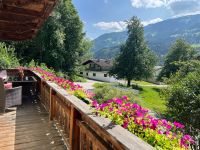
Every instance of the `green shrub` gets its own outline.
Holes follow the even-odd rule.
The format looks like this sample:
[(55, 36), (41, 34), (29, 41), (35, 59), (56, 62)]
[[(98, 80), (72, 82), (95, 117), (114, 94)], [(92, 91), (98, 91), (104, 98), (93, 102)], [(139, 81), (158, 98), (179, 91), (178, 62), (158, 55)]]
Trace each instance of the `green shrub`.
[(93, 86), (95, 87), (94, 91), (95, 95), (94, 99), (96, 99), (99, 103), (103, 103), (106, 100), (114, 98), (121, 97), (125, 95), (129, 97), (132, 101), (133, 99), (135, 103), (137, 101), (135, 100), (136, 94), (132, 91), (120, 89), (113, 87), (110, 85), (105, 83), (101, 84), (99, 83), (97, 83)]
[(33, 67), (37, 67), (38, 66), (37, 62), (36, 62), (32, 59), (27, 65), (27, 67), (32, 68)]
[(74, 75), (70, 77), (70, 80), (74, 82), (87, 82), (87, 79), (76, 75)]
[(133, 89), (141, 91), (143, 90), (143, 88), (137, 84), (133, 84), (131, 85)]
[(4, 43), (0, 43), (0, 69), (14, 68), (18, 66), (20, 66), (19, 61), (15, 55), (14, 51), (16, 50), (13, 47), (9, 46), (8, 46)]
[(189, 125), (191, 125), (196, 128), (200, 128), (200, 121), (199, 123), (200, 114), (200, 71), (194, 71), (196, 72), (191, 72), (186, 75), (182, 77), (182, 74), (179, 72), (168, 81), (171, 85), (163, 91), (165, 97), (167, 101), (168, 111), (172, 118), (184, 123), (189, 127)]

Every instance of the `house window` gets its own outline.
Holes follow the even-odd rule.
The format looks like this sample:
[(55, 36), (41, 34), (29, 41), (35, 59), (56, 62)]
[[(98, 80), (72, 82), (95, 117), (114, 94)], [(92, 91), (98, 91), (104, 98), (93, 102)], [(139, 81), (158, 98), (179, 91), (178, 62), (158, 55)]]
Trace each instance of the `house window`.
[(83, 75), (83, 72), (80, 72), (81, 75)]
[(88, 73), (85, 74), (88, 76)]
[(104, 77), (107, 77), (107, 74), (104, 74)]
[(96, 73), (93, 73), (93, 76), (96, 76)]

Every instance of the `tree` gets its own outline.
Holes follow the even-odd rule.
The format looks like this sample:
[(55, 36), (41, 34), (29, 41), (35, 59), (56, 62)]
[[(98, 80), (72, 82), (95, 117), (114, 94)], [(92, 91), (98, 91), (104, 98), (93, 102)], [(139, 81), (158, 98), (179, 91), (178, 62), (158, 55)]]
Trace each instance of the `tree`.
[(45, 23), (41, 30), (38, 33), (37, 37), (32, 40), (23, 42), (19, 42), (14, 44), (17, 50), (18, 56), (23, 58), (21, 62), (25, 64), (29, 62), (33, 59), (37, 62), (42, 63), (46, 63), (48, 67), (53, 67), (56, 71), (60, 71), (67, 72), (70, 76), (76, 73), (78, 69), (80, 62), (89, 52), (90, 46), (90, 42), (85, 38), (85, 34), (83, 32), (83, 24), (78, 15), (78, 13), (70, 0), (60, 0), (58, 4), (52, 14)]
[(15, 50), (13, 47), (9, 46), (8, 46), (4, 43), (0, 43), (0, 69), (5, 69), (19, 66), (19, 62), (17, 58), (16, 59)]
[(169, 78), (167, 83), (170, 85), (163, 91), (164, 97), (167, 101), (168, 112), (166, 113), (170, 115), (170, 118), (177, 120), (183, 123), (188, 127), (191, 125), (196, 128), (200, 128), (200, 124), (199, 120), (200, 116), (200, 108), (199, 110), (200, 104), (200, 61), (195, 61), (191, 60), (193, 61), (182, 62), (178, 71)]
[(125, 78), (128, 82), (127, 81), (127, 86), (130, 86), (131, 80), (134, 79), (138, 80), (141, 79), (150, 77), (152, 74), (153, 67), (155, 66), (156, 61), (155, 56), (147, 46), (144, 40), (144, 31), (143, 26), (140, 21), (137, 17), (133, 17), (131, 20), (127, 21), (128, 37), (125, 44), (121, 46), (120, 52), (119, 56), (116, 57), (114, 65), (110, 72), (110, 74), (115, 76), (120, 79), (121, 79)]
[(159, 75), (158, 79), (161, 80), (162, 76), (163, 77), (169, 78), (172, 74), (176, 73), (179, 68), (175, 63), (179, 61), (185, 61), (189, 60), (194, 59), (196, 52), (190, 45), (183, 40), (182, 39), (178, 39), (172, 46), (169, 51), (165, 59), (164, 66), (162, 70)]

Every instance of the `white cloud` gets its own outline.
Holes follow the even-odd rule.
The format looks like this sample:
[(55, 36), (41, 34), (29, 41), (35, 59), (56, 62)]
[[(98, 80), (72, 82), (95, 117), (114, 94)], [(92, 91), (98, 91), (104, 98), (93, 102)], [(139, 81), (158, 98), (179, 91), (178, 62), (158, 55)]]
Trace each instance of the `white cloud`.
[(190, 15), (195, 15), (200, 14), (200, 11), (196, 11), (194, 12), (190, 12), (186, 13), (188, 12), (179, 14), (173, 16), (172, 18), (176, 18)]
[(198, 0), (176, 0), (175, 2), (175, 0), (171, 2), (168, 5), (168, 7), (171, 11), (174, 17), (177, 17), (189, 15), (199, 14), (200, 12), (200, 1)]
[[(118, 21), (113, 22), (99, 22), (95, 24), (92, 25), (102, 30), (112, 31), (114, 32), (118, 32), (126, 30), (127, 24), (126, 22), (122, 21)], [(150, 25), (148, 24), (153, 24), (163, 21), (161, 18), (156, 18), (151, 20), (145, 21), (140, 22), (145, 26)]]
[(154, 24), (162, 21), (164, 20), (160, 18), (156, 18), (151, 20), (146, 21), (142, 21), (142, 23), (145, 27), (146, 26), (150, 24)]
[(154, 8), (163, 7), (167, 9), (172, 12), (173, 17), (177, 17), (189, 15), (195, 14), (199, 14), (200, 12), (200, 0), (130, 0), (133, 7), (138, 8)]
[(164, 6), (165, 7), (169, 7), (170, 9), (171, 5), (171, 4), (176, 3), (188, 3), (188, 2), (192, 3), (199, 2), (199, 0), (130, 0), (133, 7), (139, 8), (143, 7), (144, 8), (153, 8), (160, 7)]
[(125, 30), (127, 25), (126, 26), (126, 22), (122, 21), (118, 21), (120, 22), (99, 22), (93, 25), (96, 27), (100, 28), (102, 30), (107, 30), (116, 32), (123, 31)]
[(133, 7), (140, 8), (140, 7), (153, 8), (160, 7), (166, 4), (166, 0), (131, 0), (131, 3)]

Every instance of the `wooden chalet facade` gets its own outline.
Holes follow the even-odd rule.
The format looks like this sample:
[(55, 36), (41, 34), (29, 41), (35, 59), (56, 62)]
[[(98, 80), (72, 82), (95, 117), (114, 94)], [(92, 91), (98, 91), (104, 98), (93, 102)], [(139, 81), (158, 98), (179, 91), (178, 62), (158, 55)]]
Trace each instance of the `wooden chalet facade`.
[(109, 71), (112, 67), (113, 66), (113, 62), (112, 60), (100, 59), (92, 59), (90, 60), (89, 60), (83, 63), (84, 67), (85, 65), (85, 70), (80, 72), (80, 75), (87, 78), (100, 81), (109, 82), (114, 82), (117, 80), (114, 77), (109, 75)]

